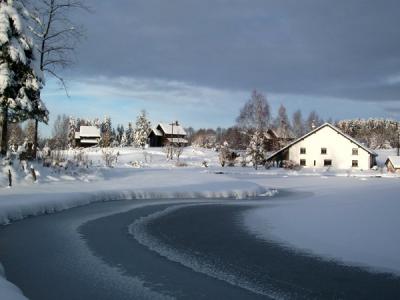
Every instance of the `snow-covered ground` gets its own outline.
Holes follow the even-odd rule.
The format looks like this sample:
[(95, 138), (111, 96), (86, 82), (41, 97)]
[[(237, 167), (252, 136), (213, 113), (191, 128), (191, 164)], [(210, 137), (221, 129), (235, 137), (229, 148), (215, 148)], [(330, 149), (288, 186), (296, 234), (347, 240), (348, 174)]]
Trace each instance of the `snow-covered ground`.
[[(28, 165), (24, 165), (25, 171), (15, 160), (13, 165), (3, 165), (0, 177), (0, 224), (6, 224), (26, 217), (59, 211), (93, 202), (122, 199), (171, 198), (243, 198), (266, 194), (272, 195), (275, 188), (280, 189), (289, 189), (314, 193), (313, 197), (284, 202), (277, 206), (254, 210), (244, 217), (245, 223), (249, 231), (262, 237), (268, 232), (273, 234), (283, 242), (318, 254), (377, 267), (400, 271), (400, 263), (394, 254), (400, 252), (400, 243), (396, 235), (396, 229), (400, 224), (395, 217), (400, 208), (398, 197), (400, 193), (399, 175), (388, 174), (384, 168), (367, 171), (358, 171), (319, 169), (304, 169), (297, 171), (278, 169), (263, 169), (255, 170), (251, 167), (220, 168), (218, 161), (218, 155), (215, 151), (189, 147), (184, 150), (180, 158), (180, 164), (175, 160), (167, 160), (163, 149), (158, 148), (142, 149), (124, 148), (114, 149), (114, 153), (118, 152), (118, 161), (112, 169), (104, 166), (101, 149), (87, 149), (82, 153), (86, 158), (78, 164), (72, 160), (79, 152), (69, 151), (62, 155), (73, 162), (55, 167), (46, 167), (33, 163), (38, 179), (34, 184)], [(0, 271), (0, 295), (10, 295), (8, 299), (14, 299), (12, 295), (19, 295), (18, 289), (10, 283), (2, 279)], [(381, 167), (388, 155), (395, 155), (395, 150), (383, 151), (378, 159)], [(7, 175), (9, 169), (13, 175), (13, 186), (9, 189)], [(209, 168), (203, 167), (205, 162)]]
[(400, 225), (400, 182), (398, 178), (389, 179), (375, 178), (360, 178), (316, 177), (312, 179), (301, 177), (295, 178), (291, 177), (280, 181), (280, 189), (285, 188), (295, 190), (296, 194), (285, 200), (276, 201), (271, 205), (255, 208), (246, 212), (243, 216), (243, 223), (249, 232), (262, 239), (278, 241), (284, 245), (312, 255), (317, 255), (329, 260), (334, 259), (344, 264), (357, 265), (379, 270), (400, 274), (400, 236), (398, 232)]

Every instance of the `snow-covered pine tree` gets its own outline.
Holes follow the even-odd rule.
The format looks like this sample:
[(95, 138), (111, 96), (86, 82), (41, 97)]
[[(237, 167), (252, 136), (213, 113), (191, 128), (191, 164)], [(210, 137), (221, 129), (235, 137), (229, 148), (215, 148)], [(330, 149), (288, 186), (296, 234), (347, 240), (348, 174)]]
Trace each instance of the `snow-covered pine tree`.
[(69, 118), (69, 122), (68, 139), (68, 147), (71, 148), (75, 147), (75, 133), (77, 130), (76, 126), (76, 122), (75, 118), (74, 118), (70, 116)]
[(28, 14), (21, 2), (15, 2), (11, 0), (0, 0), (0, 104), (2, 119), (1, 153), (6, 154), (8, 145), (7, 129), (9, 121), (21, 121), (35, 117), (47, 122), (48, 116), (48, 112), (40, 97), (40, 92), (43, 82), (43, 75), (40, 69), (37, 58), (39, 57), (38, 52), (25, 22), (21, 14)]
[(246, 151), (246, 155), (250, 158), (253, 165), (255, 169), (257, 169), (259, 165), (263, 163), (265, 159), (265, 137), (262, 131), (260, 130), (256, 130), (251, 139), (248, 147)]
[(133, 140), (134, 145), (138, 147), (143, 147), (147, 144), (148, 135), (151, 129), (151, 123), (147, 118), (147, 114), (145, 110), (143, 110), (137, 118), (134, 131)]
[(133, 142), (133, 136), (134, 132), (133, 127), (131, 122), (129, 122), (128, 125), (128, 129), (126, 131), (126, 146), (132, 146)]

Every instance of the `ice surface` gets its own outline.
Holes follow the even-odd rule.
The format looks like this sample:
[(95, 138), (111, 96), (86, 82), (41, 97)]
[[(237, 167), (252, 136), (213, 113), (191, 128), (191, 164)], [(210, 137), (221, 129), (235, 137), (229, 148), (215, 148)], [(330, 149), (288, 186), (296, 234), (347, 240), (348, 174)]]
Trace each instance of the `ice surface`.
[[(243, 216), (243, 224), (248, 231), (262, 239), (279, 241), (283, 244), (298, 250), (303, 251), (329, 259), (335, 259), (344, 264), (359, 265), (379, 270), (400, 274), (400, 236), (398, 232), (400, 225), (399, 213), (400, 209), (400, 182), (395, 179), (388, 180), (367, 178), (363, 180), (351, 180), (343, 182), (333, 178), (315, 178), (312, 184), (303, 179), (299, 178), (298, 185), (314, 194), (304, 197), (294, 195), (286, 201), (275, 201), (273, 206), (263, 206), (247, 211)], [(289, 184), (293, 185), (295, 180)]]

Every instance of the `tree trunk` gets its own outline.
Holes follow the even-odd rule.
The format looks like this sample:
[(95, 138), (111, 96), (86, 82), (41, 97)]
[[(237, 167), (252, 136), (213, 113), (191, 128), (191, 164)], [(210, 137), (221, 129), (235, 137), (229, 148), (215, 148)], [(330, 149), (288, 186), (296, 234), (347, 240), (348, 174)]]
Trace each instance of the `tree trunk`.
[(38, 137), (38, 121), (39, 120), (35, 119), (35, 129), (33, 143), (33, 159), (36, 159), (37, 157), (37, 153)]
[(5, 155), (7, 154), (8, 142), (8, 107), (4, 107), (2, 111), (2, 128), (1, 145), (1, 149), (0, 153), (1, 155)]

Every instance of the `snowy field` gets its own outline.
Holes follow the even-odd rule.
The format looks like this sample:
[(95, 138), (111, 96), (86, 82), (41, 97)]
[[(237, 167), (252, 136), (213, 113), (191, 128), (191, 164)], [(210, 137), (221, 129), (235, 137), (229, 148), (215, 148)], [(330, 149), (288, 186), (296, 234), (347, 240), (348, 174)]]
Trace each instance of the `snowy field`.
[[(2, 166), (3, 174), (0, 178), (0, 224), (6, 224), (26, 217), (50, 213), (94, 202), (123, 199), (186, 198), (243, 198), (261, 195), (273, 195), (275, 190), (292, 192), (291, 196), (261, 207), (255, 207), (244, 214), (241, 221), (248, 232), (262, 239), (273, 239), (285, 246), (328, 259), (334, 259), (347, 264), (355, 264), (400, 274), (400, 241), (397, 232), (400, 225), (398, 214), (400, 210), (400, 183), (398, 175), (388, 174), (382, 166), (387, 156), (395, 154), (395, 150), (380, 151), (378, 170), (358, 171), (319, 169), (305, 169), (294, 171), (279, 169), (255, 170), (251, 167), (220, 168), (216, 151), (188, 147), (185, 149), (178, 165), (176, 160), (167, 160), (164, 151), (158, 148), (142, 150), (130, 148), (114, 149), (119, 153), (117, 162), (112, 169), (105, 166), (100, 149), (89, 149), (84, 152), (86, 163), (71, 163), (49, 168), (33, 163), (38, 179), (34, 184), (28, 166), (23, 170), (20, 164)], [(24, 299), (17, 288), (1, 278), (2, 272), (0, 267), (0, 294), (8, 299)], [(13, 187), (7, 188), (7, 173), (10, 169), (13, 175)], [(65, 157), (72, 160), (78, 153), (71, 151), (64, 153)], [(204, 168), (204, 161), (209, 166)]]

